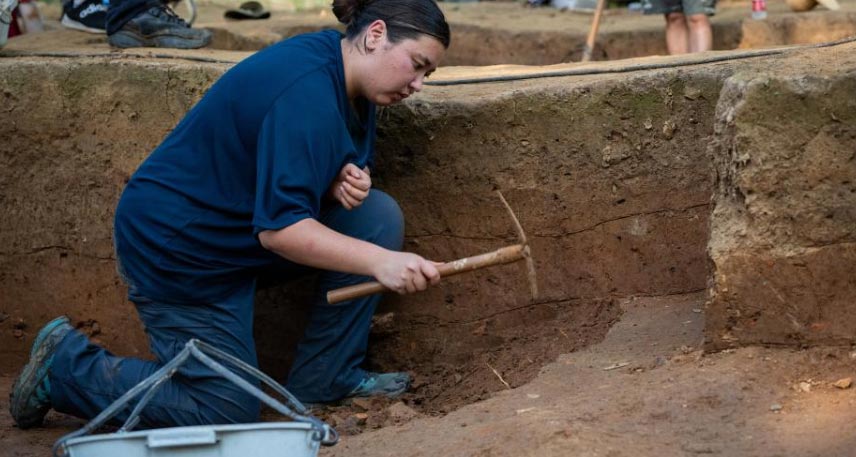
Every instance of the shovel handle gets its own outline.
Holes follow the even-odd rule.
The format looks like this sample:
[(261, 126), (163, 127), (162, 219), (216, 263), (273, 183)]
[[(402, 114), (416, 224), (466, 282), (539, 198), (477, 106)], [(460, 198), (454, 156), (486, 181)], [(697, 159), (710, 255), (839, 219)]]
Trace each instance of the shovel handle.
[[(528, 247), (521, 244), (517, 244), (486, 253), (442, 264), (437, 267), (441, 277), (446, 277), (491, 266), (509, 263), (524, 259), (528, 254)], [(386, 291), (388, 289), (379, 282), (367, 282), (332, 290), (327, 293), (327, 299), (330, 304), (334, 304), (353, 299)]]

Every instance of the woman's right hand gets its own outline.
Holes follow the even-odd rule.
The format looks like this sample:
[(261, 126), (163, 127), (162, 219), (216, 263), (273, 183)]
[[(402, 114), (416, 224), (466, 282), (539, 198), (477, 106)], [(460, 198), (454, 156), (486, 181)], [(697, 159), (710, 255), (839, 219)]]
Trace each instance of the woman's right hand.
[(430, 285), (434, 285), (440, 282), (440, 275), (435, 263), (427, 260), (416, 254), (404, 252), (388, 251), (388, 253), (377, 265), (373, 276), (387, 288), (400, 294), (411, 293), (424, 290)]

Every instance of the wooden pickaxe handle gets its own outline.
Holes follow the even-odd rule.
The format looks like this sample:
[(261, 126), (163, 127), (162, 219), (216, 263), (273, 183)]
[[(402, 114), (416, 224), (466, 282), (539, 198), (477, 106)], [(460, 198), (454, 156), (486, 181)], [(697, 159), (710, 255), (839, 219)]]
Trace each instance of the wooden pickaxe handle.
[[(437, 267), (441, 277), (446, 277), (491, 266), (505, 264), (521, 260), (529, 256), (528, 247), (522, 244), (518, 244), (501, 248), (494, 251), (441, 264)], [(327, 300), (331, 304), (378, 293), (389, 290), (379, 282), (368, 282), (332, 290), (327, 293)]]

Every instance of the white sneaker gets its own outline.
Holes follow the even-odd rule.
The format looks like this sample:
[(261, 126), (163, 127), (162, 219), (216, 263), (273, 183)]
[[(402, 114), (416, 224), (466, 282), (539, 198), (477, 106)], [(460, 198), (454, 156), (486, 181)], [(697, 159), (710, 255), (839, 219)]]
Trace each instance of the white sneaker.
[(6, 44), (11, 23), (13, 19), (12, 12), (17, 5), (17, 0), (0, 0), (0, 49)]

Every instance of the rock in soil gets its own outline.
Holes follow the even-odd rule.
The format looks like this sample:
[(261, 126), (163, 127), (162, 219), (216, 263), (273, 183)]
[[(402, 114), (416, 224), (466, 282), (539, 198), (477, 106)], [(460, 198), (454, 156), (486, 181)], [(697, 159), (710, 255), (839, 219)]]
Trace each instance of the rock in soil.
[(837, 381), (832, 385), (840, 389), (847, 389), (851, 387), (852, 385), (852, 380), (851, 376), (846, 378), (842, 378)]

